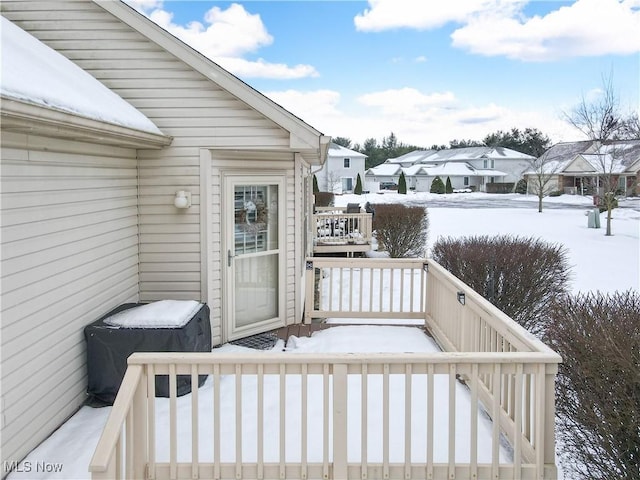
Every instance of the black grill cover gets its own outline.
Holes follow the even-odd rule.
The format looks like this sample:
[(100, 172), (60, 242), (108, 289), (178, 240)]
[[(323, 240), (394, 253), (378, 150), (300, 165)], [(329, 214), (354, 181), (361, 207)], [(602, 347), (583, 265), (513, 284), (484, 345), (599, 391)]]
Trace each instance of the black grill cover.
[[(88, 392), (87, 403), (92, 406), (104, 406), (113, 404), (127, 368), (127, 358), (134, 352), (209, 352), (212, 348), (209, 309), (206, 303), (182, 328), (115, 328), (105, 324), (103, 320), (116, 313), (142, 304), (129, 303), (121, 305), (94, 322), (85, 327), (84, 332), (87, 344)], [(167, 375), (156, 375), (156, 397), (169, 397), (169, 384)], [(191, 380), (189, 375), (179, 375), (177, 379), (177, 395), (181, 396), (191, 392)], [(206, 375), (201, 375), (198, 382), (201, 387), (206, 379)]]

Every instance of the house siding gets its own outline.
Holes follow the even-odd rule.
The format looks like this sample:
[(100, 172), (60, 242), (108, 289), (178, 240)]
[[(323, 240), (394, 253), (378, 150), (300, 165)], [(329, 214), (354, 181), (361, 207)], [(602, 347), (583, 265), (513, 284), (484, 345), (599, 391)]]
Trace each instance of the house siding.
[[(309, 171), (306, 161), (291, 150), (291, 133), (242, 101), (93, 2), (85, 0), (27, 1), (1, 1), (1, 14), (81, 67), (147, 116), (164, 134), (173, 137), (171, 145), (159, 150), (130, 150), (8, 134), (3, 157), (3, 208), (8, 208), (6, 224), (3, 210), (3, 262), (3, 296), (6, 279), (8, 304), (3, 297), (3, 338), (2, 459), (19, 460), (68, 418), (85, 399), (86, 375), (83, 327), (118, 304), (133, 301), (153, 301), (167, 298), (205, 300), (210, 305), (214, 344), (222, 341), (222, 300), (220, 186), (211, 166), (206, 178), (202, 178), (202, 151), (225, 152), (216, 168), (227, 166), (255, 169), (276, 168), (286, 172), (287, 206), (286, 289), (286, 323), (300, 322), (302, 309), (300, 229), (303, 208), (296, 170)], [(192, 207), (178, 211), (172, 202), (177, 189), (192, 192)], [(226, 152), (245, 152), (238, 156), (226, 156)], [(48, 169), (41, 174), (41, 166), (40, 156)], [(211, 187), (204, 198), (200, 189)], [(11, 175), (4, 179), (4, 166)]]
[(16, 461), (22, 458), (80, 406), (86, 395), (86, 363), (83, 327), (118, 304), (138, 300), (138, 247), (136, 162), (134, 150), (3, 132), (1, 156), (2, 306), (2, 461)]
[[(2, 14), (45, 43), (73, 61), (142, 112), (158, 126), (163, 133), (173, 137), (172, 145), (162, 150), (139, 150), (140, 301), (150, 301), (170, 298), (200, 300), (202, 296), (200, 232), (200, 149), (205, 148), (285, 150), (289, 148), (289, 133), (221, 88), (175, 56), (160, 47), (92, 2), (72, 0), (61, 0), (54, 2), (2, 1)], [(172, 206), (176, 190), (189, 190), (192, 194), (192, 207), (185, 211), (179, 211)]]

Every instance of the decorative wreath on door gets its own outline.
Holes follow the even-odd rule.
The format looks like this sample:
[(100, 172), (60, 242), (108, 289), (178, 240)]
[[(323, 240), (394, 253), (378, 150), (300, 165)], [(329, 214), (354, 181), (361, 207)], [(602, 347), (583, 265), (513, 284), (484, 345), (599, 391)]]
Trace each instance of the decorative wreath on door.
[(236, 211), (236, 226), (240, 227), (242, 230), (256, 232), (261, 230), (265, 230), (268, 222), (268, 208), (263, 201), (246, 200), (244, 203), (244, 208)]

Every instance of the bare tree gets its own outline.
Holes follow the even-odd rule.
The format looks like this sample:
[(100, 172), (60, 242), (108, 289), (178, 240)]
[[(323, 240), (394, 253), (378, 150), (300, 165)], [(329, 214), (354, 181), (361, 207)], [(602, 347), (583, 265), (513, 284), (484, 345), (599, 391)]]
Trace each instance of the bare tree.
[(611, 225), (612, 211), (616, 204), (616, 192), (618, 184), (618, 177), (615, 173), (616, 166), (619, 162), (620, 152), (612, 141), (619, 138), (628, 121), (621, 112), (620, 102), (613, 85), (612, 76), (603, 77), (602, 93), (593, 100), (587, 98), (583, 95), (581, 101), (571, 112), (562, 114), (566, 121), (596, 143), (594, 153), (598, 169), (597, 185), (603, 207), (607, 210), (606, 235), (611, 236)]
[(621, 128), (620, 134), (620, 138), (625, 139), (636, 140), (640, 140), (640, 117), (638, 112), (634, 112), (625, 120)]
[(333, 193), (342, 193), (342, 177), (338, 173), (334, 172), (329, 172), (327, 176), (327, 180), (326, 191)]
[(557, 161), (549, 150), (539, 157), (528, 162), (529, 166), (527, 188), (537, 195), (538, 199), (538, 211), (540, 214), (543, 210), (543, 198), (552, 192), (558, 189), (557, 176), (561, 164)]

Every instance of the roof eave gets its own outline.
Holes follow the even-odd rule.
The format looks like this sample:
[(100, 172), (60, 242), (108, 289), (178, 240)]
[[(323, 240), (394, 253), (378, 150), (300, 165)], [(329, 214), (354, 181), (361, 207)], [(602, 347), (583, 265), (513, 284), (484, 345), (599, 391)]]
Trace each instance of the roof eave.
[(0, 109), (2, 120), (2, 130), (28, 134), (35, 134), (57, 138), (71, 139), (81, 141), (88, 141), (101, 144), (138, 148), (159, 149), (171, 144), (172, 137), (92, 119), (72, 113), (10, 98), (3, 95), (0, 99)]
[(328, 145), (324, 148), (323, 134), (238, 78), (149, 19), (121, 1), (111, 1), (91, 0), (97, 5), (113, 15), (175, 56), (266, 117), (270, 119), (290, 133), (290, 149), (299, 151), (317, 152), (317, 160), (320, 164), (324, 162)]

